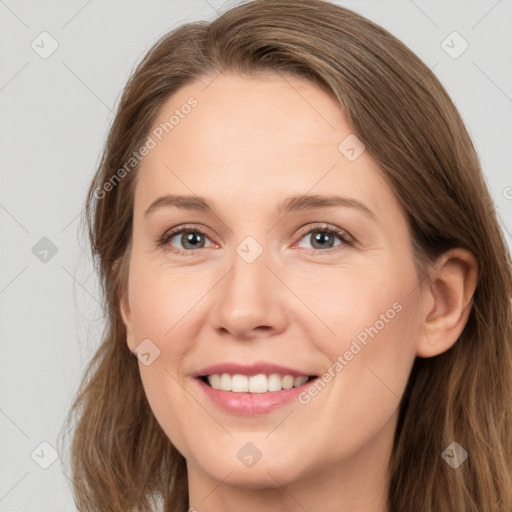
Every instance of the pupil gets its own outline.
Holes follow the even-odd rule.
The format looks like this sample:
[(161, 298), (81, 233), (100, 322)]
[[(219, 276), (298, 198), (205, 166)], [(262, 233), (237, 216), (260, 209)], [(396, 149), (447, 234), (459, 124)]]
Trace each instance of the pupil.
[[(314, 236), (314, 241), (313, 246), (314, 248), (316, 243), (320, 243), (321, 244), (326, 242), (330, 237), (331, 239), (331, 243), (327, 247), (332, 247), (333, 238), (331, 234), (329, 233), (317, 232)], [(325, 243), (324, 245), (320, 245), (320, 248), (325, 248), (326, 246)]]
[(187, 244), (191, 244), (193, 249), (197, 248), (198, 246), (198, 241), (200, 245), (202, 234), (198, 233), (189, 233), (184, 235), (185, 242), (183, 244), (186, 248)]

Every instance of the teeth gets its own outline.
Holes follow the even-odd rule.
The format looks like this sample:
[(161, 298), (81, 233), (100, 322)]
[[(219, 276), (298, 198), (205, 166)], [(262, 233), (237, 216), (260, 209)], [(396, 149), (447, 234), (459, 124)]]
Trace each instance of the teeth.
[(219, 383), (220, 389), (224, 390), (231, 391), (232, 389), (231, 377), (227, 374), (223, 374), (220, 378), (220, 382)]
[[(247, 376), (241, 375), (233, 375), (231, 378), (226, 374), (227, 378), (231, 379), (231, 385), (229, 390), (235, 392), (249, 392), (249, 380)], [(224, 380), (224, 374), (222, 378)]]
[(290, 389), (294, 387), (299, 387), (308, 381), (308, 376), (302, 376), (296, 377), (289, 375), (283, 375), (275, 373), (268, 376), (264, 374), (259, 374), (249, 377), (245, 375), (238, 374), (232, 375), (224, 373), (225, 374), (214, 374), (207, 377), (209, 383), (213, 389), (219, 389), (224, 391), (258, 393), (262, 393), (275, 391), (279, 391), (283, 389)]
[[(245, 376), (244, 378), (247, 383), (247, 388), (242, 391), (248, 391), (252, 393), (259, 393), (268, 391), (268, 380), (266, 376), (262, 374), (258, 374), (249, 378)], [(234, 383), (236, 379), (241, 376), (234, 375), (232, 382)], [(233, 388), (234, 392), (239, 390), (234, 387)]]

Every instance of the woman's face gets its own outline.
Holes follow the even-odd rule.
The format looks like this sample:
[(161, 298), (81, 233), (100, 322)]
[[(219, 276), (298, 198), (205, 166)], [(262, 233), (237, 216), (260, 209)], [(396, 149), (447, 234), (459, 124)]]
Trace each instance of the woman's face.
[[(187, 85), (166, 102), (154, 126), (136, 185), (128, 293), (122, 300), (122, 314), (127, 327), (129, 349), (137, 351), (143, 385), (154, 414), (169, 438), (187, 460), (190, 481), (203, 482), (210, 491), (218, 480), (255, 489), (326, 478), (331, 471), (346, 471), (347, 479), (381, 470), (387, 464), (397, 417), (397, 409), (415, 357), (420, 323), (418, 282), (404, 212), (367, 151), (355, 137), (339, 105), (309, 81), (269, 74), (251, 78), (223, 74)], [(236, 390), (213, 390), (198, 375), (227, 374), (213, 379), (214, 385), (234, 386)], [(248, 378), (257, 374), (317, 377), (314, 382), (274, 376)], [(272, 386), (288, 388), (292, 383), (301, 386), (290, 390), (260, 392)], [(164, 236), (185, 227), (186, 233)], [(238, 392), (249, 384), (253, 392)], [(171, 201), (171, 195), (190, 198)]]

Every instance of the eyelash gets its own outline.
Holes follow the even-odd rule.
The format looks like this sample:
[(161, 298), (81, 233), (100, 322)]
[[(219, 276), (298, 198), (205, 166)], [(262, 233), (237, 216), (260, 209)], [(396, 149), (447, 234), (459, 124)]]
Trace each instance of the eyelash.
[[(306, 228), (299, 231), (299, 241), (308, 234), (316, 231), (335, 235), (340, 239), (341, 244), (325, 250), (317, 250), (313, 248), (308, 249), (316, 253), (327, 255), (332, 254), (333, 251), (342, 250), (344, 246), (352, 247), (356, 244), (353, 239), (344, 231), (337, 227), (325, 224), (317, 224)], [(168, 245), (169, 241), (177, 235), (189, 232), (195, 233), (199, 233), (208, 238), (208, 234), (202, 227), (190, 225), (185, 225), (167, 232), (156, 242), (159, 248), (165, 246), (170, 252), (182, 255), (193, 255), (201, 249), (182, 250)]]

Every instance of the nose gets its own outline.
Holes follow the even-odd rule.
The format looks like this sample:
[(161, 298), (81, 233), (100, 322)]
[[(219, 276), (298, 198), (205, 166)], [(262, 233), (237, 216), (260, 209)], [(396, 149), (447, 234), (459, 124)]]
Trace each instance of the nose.
[(232, 267), (217, 286), (214, 296), (215, 303), (210, 313), (210, 321), (217, 332), (222, 335), (230, 334), (238, 339), (250, 339), (275, 335), (285, 330), (288, 319), (286, 305), (291, 300), (290, 293), (277, 276), (279, 272), (273, 264), (271, 268), (267, 252), (263, 252), (257, 259), (249, 263), (235, 252), (232, 259)]

